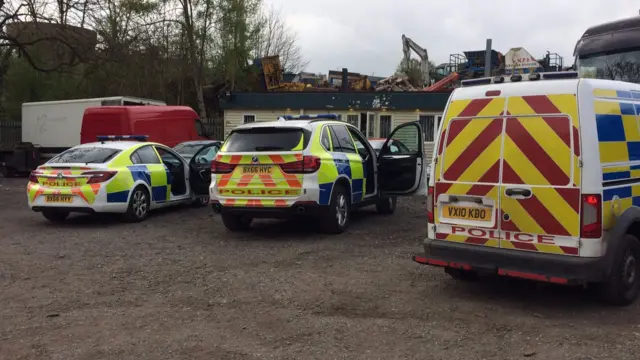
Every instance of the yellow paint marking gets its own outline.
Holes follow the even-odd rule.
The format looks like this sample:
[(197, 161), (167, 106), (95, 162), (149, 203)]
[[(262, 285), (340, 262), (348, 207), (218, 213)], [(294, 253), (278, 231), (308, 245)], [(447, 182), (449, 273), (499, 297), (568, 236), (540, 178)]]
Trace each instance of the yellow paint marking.
[(507, 108), (510, 115), (516, 117), (520, 115), (535, 115), (536, 113), (525, 101), (522, 97), (509, 97), (508, 102)]
[(535, 245), (539, 252), (549, 253), (558, 254), (564, 254), (564, 252), (560, 247), (556, 245), (544, 244), (535, 244)]
[(462, 131), (456, 137), (451, 144), (446, 144), (446, 147), (444, 151), (444, 172), (446, 172), (451, 165), (455, 162), (471, 143), (482, 131), (489, 126), (493, 119), (473, 119), (469, 120), (455, 120), (458, 121), (469, 121), (470, 123), (466, 125)]
[(594, 109), (596, 114), (612, 114), (619, 115), (621, 114), (620, 103), (615, 101), (594, 100)]
[(463, 242), (467, 240), (468, 238), (467, 236), (451, 234), (448, 234), (446, 238), (447, 241), (459, 242)]
[(531, 216), (520, 204), (518, 200), (503, 196), (502, 195), (501, 207), (504, 212), (510, 215), (511, 219), (510, 221), (514, 223), (518, 229), (522, 232), (537, 234), (544, 234), (545, 232), (534, 220)]
[(554, 188), (547, 188), (537, 187), (533, 189), (533, 193), (543, 205), (564, 228), (573, 236), (579, 236), (579, 216), (575, 211), (557, 192)]
[(505, 102), (505, 98), (495, 98), (488, 104), (478, 113), (477, 117), (494, 116), (498, 117), (504, 112)]
[(529, 160), (509, 137), (506, 135), (504, 143), (504, 159), (519, 176), (525, 184), (532, 185), (550, 185), (547, 180), (540, 172)]
[[(561, 168), (566, 175), (570, 178), (571, 174), (571, 161), (572, 151), (550, 126), (540, 117), (533, 117), (515, 120), (511, 119), (507, 120), (508, 122), (512, 121), (519, 121), (520, 123), (538, 143), (555, 163)], [(566, 127), (568, 129), (570, 125), (568, 121), (565, 121)], [(565, 184), (553, 184), (556, 185), (567, 185)]]
[(496, 162), (500, 160), (501, 142), (501, 137), (497, 137), (476, 159), (460, 176), (457, 181), (466, 182), (478, 182), (479, 180)]

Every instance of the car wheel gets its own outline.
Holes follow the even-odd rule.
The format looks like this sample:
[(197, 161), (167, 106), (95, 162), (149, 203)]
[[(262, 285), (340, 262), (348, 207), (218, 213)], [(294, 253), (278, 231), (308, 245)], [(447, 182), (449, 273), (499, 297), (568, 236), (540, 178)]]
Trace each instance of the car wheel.
[(602, 285), (601, 294), (606, 302), (612, 305), (619, 306), (625, 306), (634, 302), (638, 296), (640, 289), (640, 242), (635, 236), (627, 234), (623, 238), (619, 248), (616, 251), (614, 262), (608, 280)]
[(338, 185), (334, 187), (328, 211), (323, 220), (323, 230), (328, 233), (337, 234), (344, 232), (347, 228), (349, 224), (351, 215), (351, 207), (349, 193), (341, 186)]
[(392, 214), (395, 212), (397, 201), (397, 197), (393, 196), (395, 197), (384, 197), (380, 198), (376, 204), (376, 209), (378, 213), (383, 214)]
[(445, 268), (445, 272), (453, 278), (457, 280), (466, 281), (474, 281), (478, 279), (479, 277), (477, 273), (473, 271), (460, 269), (450, 268)]
[(43, 217), (48, 220), (54, 223), (60, 223), (64, 222), (67, 218), (71, 212), (59, 210), (43, 210), (42, 213)]
[(249, 230), (252, 222), (252, 218), (246, 216), (234, 214), (223, 214), (221, 215), (224, 226), (229, 230), (233, 232), (238, 232), (245, 231)]
[(198, 207), (203, 207), (209, 204), (210, 202), (210, 198), (208, 197), (200, 197), (196, 199), (195, 199), (193, 203), (193, 206)]
[(150, 197), (148, 191), (143, 186), (137, 186), (133, 191), (130, 198), (128, 207), (126, 212), (124, 215), (125, 220), (129, 222), (139, 222), (143, 221), (147, 218), (150, 206)]

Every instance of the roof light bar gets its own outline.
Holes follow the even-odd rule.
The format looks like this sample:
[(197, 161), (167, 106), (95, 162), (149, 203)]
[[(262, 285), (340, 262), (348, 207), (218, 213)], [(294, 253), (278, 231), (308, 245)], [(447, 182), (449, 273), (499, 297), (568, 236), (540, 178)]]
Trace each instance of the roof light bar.
[(318, 114), (314, 115), (285, 115), (279, 118), (279, 119), (290, 120), (312, 120), (321, 119), (338, 120), (338, 116), (335, 114)]
[(97, 140), (102, 141), (107, 141), (112, 140), (110, 141), (123, 140), (132, 140), (145, 141), (147, 140), (149, 136), (147, 135), (99, 135), (98, 137), (97, 135)]
[(515, 74), (508, 77), (500, 76), (490, 77), (475, 79), (463, 80), (461, 83), (463, 87), (470, 86), (480, 85), (497, 84), (509, 82), (535, 81), (540, 80), (572, 79), (578, 78), (578, 72), (574, 71), (564, 71), (562, 72), (534, 73), (532, 73), (527, 76), (520, 74)]

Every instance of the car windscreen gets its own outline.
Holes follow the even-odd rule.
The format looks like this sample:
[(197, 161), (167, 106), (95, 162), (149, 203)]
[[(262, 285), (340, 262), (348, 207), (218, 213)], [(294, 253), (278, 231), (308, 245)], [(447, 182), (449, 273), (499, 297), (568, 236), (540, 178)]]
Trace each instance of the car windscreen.
[(176, 146), (175, 145), (174, 150), (181, 155), (193, 156), (195, 153), (203, 147), (203, 144), (180, 144)]
[(224, 150), (227, 152), (256, 152), (279, 151), (301, 151), (305, 149), (309, 141), (311, 132), (307, 130), (299, 128), (265, 128), (259, 128), (243, 129), (234, 131), (229, 137), (226, 142)]
[(103, 147), (79, 147), (77, 148), (73, 148), (62, 153), (52, 158), (48, 163), (105, 163), (117, 155), (122, 150)]

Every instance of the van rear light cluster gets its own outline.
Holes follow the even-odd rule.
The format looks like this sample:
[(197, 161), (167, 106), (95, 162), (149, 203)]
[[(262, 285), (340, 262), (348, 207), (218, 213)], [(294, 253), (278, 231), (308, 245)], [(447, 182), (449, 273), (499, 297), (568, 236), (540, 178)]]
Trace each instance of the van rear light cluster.
[(114, 177), (117, 173), (117, 171), (87, 171), (89, 172), (84, 172), (80, 175), (84, 176), (88, 176), (87, 184), (93, 184), (105, 182), (109, 180)]
[(225, 163), (214, 159), (211, 163), (211, 173), (214, 174), (228, 174), (234, 171), (234, 170), (236, 166), (235, 164)]
[(602, 198), (600, 194), (583, 194), (582, 197), (581, 226), (581, 238), (602, 238)]
[(304, 174), (313, 173), (319, 170), (321, 163), (321, 159), (315, 156), (311, 156), (307, 155), (309, 156), (304, 156), (302, 160), (298, 161), (281, 164), (279, 165), (282, 170), (287, 173), (294, 174)]
[(428, 218), (428, 222), (430, 223), (434, 223), (434, 187), (428, 187), (427, 206)]

